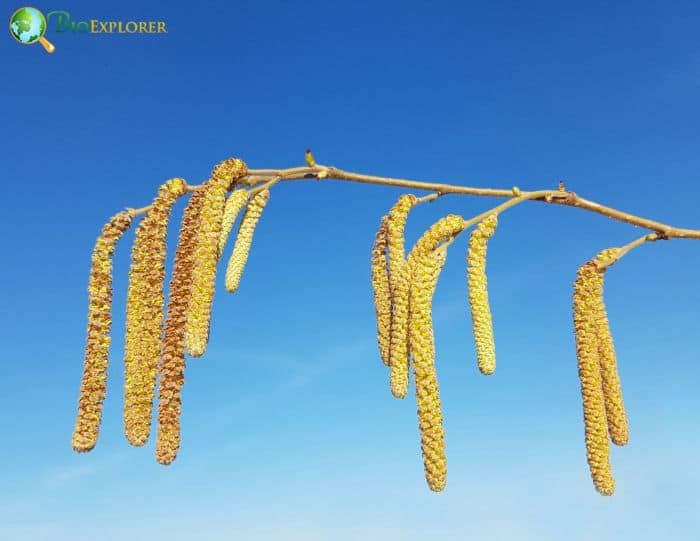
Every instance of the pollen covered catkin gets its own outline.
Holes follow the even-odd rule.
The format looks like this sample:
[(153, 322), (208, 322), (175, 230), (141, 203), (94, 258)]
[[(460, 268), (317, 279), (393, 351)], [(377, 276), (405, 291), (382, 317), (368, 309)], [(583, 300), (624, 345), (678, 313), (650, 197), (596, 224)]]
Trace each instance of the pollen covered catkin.
[(89, 297), (87, 340), (76, 422), (72, 438), (72, 446), (75, 451), (86, 452), (94, 448), (98, 437), (103, 402), (106, 394), (106, 382), (110, 340), (112, 297), (113, 268), (112, 259), (118, 241), (131, 225), (133, 217), (127, 212), (121, 212), (113, 217), (103, 228), (101, 234), (97, 239), (92, 254), (88, 291)]
[(496, 363), (494, 338), (492, 320), (488, 296), (486, 270), (487, 241), (493, 236), (498, 223), (496, 214), (492, 214), (480, 222), (470, 236), (467, 263), (468, 289), (469, 302), (471, 309), (473, 329), (477, 355), (477, 363), (480, 371), (486, 375), (491, 375), (495, 371)]
[(133, 247), (127, 298), (125, 368), (124, 424), (126, 437), (132, 445), (141, 446), (147, 441), (150, 431), (156, 372), (162, 346), (162, 332), (167, 225), (172, 207), (179, 197), (186, 193), (187, 186), (184, 180), (175, 177), (162, 185), (157, 196), (136, 230), (136, 239)]
[(605, 269), (615, 261), (619, 250), (613, 248), (601, 252), (594, 260), (598, 264), (600, 279), (596, 281), (596, 293), (595, 300), (596, 314), (595, 318), (598, 343), (598, 350), (609, 435), (613, 443), (617, 445), (624, 445), (628, 443), (629, 437), (629, 431), (627, 415), (625, 409), (615, 350), (603, 296), (604, 276)]
[(599, 285), (602, 279), (594, 262), (588, 262), (579, 268), (574, 286), (573, 303), (574, 325), (579, 374), (583, 405), (587, 459), (595, 487), (602, 495), (613, 495), (615, 483), (612, 476), (609, 456), (610, 452), (604, 395), (602, 386), (598, 347), (598, 341), (596, 320)]
[(389, 286), (389, 277), (387, 265), (387, 226), (388, 216), (383, 216), (372, 248), (371, 269), (371, 278), (376, 315), (378, 344), (381, 358), (385, 365), (389, 364), (391, 318), (392, 314), (391, 297)]
[[(387, 216), (387, 251), (389, 288), (392, 307), (396, 305), (400, 285), (405, 279), (407, 274), (405, 251), (405, 226), (409, 212), (418, 200), (413, 194), (403, 194), (397, 201), (390, 210)], [(390, 326), (396, 326), (401, 329), (405, 329), (401, 336), (390, 333), (390, 340), (389, 351), (395, 349), (406, 350), (408, 337), (407, 332), (407, 313), (392, 311)], [(399, 398), (403, 398), (407, 392), (408, 374), (408, 364), (391, 368), (392, 393)], [(408, 290), (407, 285), (400, 294), (408, 297)], [(401, 340), (404, 344), (394, 346), (393, 340)], [(395, 321), (398, 316), (400, 318), (398, 322)], [(391, 357), (389, 363), (391, 367)]]
[(156, 451), (156, 459), (161, 464), (170, 464), (176, 458), (180, 443), (181, 390), (184, 383), (185, 358), (184, 341), (187, 308), (191, 294), (193, 266), (200, 212), (202, 205), (204, 192), (201, 188), (193, 193), (184, 212), (169, 290), (169, 299), (165, 324), (160, 370), (158, 412), (158, 425)]
[(227, 266), (225, 280), (225, 286), (227, 291), (234, 292), (238, 289), (243, 272), (248, 259), (256, 227), (264, 209), (269, 200), (270, 192), (268, 189), (264, 189), (253, 197), (246, 210), (241, 221), (235, 242), (234, 249)]
[(222, 221), (222, 228), (218, 248), (219, 258), (223, 252), (226, 243), (232, 229), (234, 223), (238, 215), (246, 205), (248, 200), (248, 191), (244, 189), (238, 189), (233, 192), (226, 200)]
[(396, 289), (398, 280), (402, 270), (405, 265), (405, 226), (409, 212), (417, 202), (416, 196), (412, 194), (405, 194), (400, 196), (398, 200), (390, 210), (387, 216), (387, 236), (388, 246), (387, 250), (389, 266), (390, 288), (392, 291)]
[(455, 215), (448, 215), (435, 223), (421, 236), (414, 246), (408, 258), (406, 265), (406, 272), (401, 272), (392, 295), (394, 307), (391, 329), (390, 364), (390, 385), (392, 394), (397, 398), (405, 398), (408, 389), (409, 359), (408, 333), (410, 314), (410, 302), (409, 297), (411, 280), (410, 269), (411, 260), (434, 250), (439, 244), (462, 231), (465, 227), (465, 222), (461, 216)]
[(411, 286), (411, 315), (409, 331), (416, 391), (419, 426), (421, 435), (421, 446), (426, 480), (431, 490), (440, 491), (445, 488), (447, 475), (444, 429), (438, 382), (435, 367), (435, 353), (432, 317), (432, 301), (438, 279), (446, 258), (446, 247), (442, 246), (436, 250), (413, 260), (411, 264), (413, 279)]
[(216, 277), (216, 268), (219, 256), (219, 245), (226, 194), (233, 180), (243, 176), (248, 172), (244, 162), (238, 159), (231, 158), (219, 163), (212, 172), (211, 178), (205, 183), (194, 261), (192, 291), (187, 313), (185, 337), (186, 351), (195, 358), (204, 354), (209, 337), (210, 320)]

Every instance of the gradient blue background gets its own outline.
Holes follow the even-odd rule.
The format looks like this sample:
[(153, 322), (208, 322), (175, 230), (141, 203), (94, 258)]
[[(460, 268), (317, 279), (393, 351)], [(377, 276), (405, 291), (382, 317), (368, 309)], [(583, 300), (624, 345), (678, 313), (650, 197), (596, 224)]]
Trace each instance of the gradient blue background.
[[(215, 162), (235, 154), (256, 168), (302, 166), (304, 148), (313, 147), (319, 162), (362, 172), (491, 187), (553, 188), (561, 178), (578, 194), (641, 215), (698, 229), (697, 195), (700, 188), (700, 10), (696, 2), (543, 2), (437, 3), (231, 2), (38, 2), (40, 10), (64, 9), (79, 19), (166, 20), (167, 36), (47, 34), (57, 47), (55, 55), (0, 38), (4, 127), (0, 136), (5, 194), (2, 227), (0, 409), (0, 540), (354, 540), (475, 539), (486, 540), (697, 539), (700, 528), (700, 411), (698, 337), (700, 243), (680, 240), (642, 247), (614, 267), (607, 278), (607, 300), (631, 425), (630, 445), (611, 452), (618, 492), (610, 499), (595, 493), (586, 466), (580, 396), (571, 323), (571, 288), (577, 266), (603, 248), (628, 242), (644, 231), (575, 209), (529, 204), (504, 214), (490, 250), (488, 266), (499, 363), (496, 375), (485, 379), (476, 368), (465, 287), (465, 238), (453, 244), (434, 302), (438, 362), (447, 434), (449, 482), (443, 494), (430, 493), (423, 478), (414, 399), (393, 400), (376, 348), (368, 256), (378, 221), (401, 192), (396, 189), (337, 182), (300, 182), (276, 187), (260, 225), (240, 293), (227, 295), (219, 279), (209, 351), (186, 369), (181, 456), (168, 468), (155, 463), (153, 444), (131, 449), (121, 433), (124, 308), (132, 231), (120, 244), (115, 260), (115, 323), (108, 393), (99, 443), (92, 453), (78, 456), (70, 447), (85, 341), (87, 276), (94, 240), (106, 219), (124, 207), (147, 205), (161, 182), (176, 175), (199, 184)], [(474, 216), (498, 201), (453, 196), (414, 210), (406, 232), (411, 244), (429, 224), (449, 211)], [(172, 256), (182, 204), (178, 205), (168, 240)], [(4, 17), (21, 5), (3, 2)]]

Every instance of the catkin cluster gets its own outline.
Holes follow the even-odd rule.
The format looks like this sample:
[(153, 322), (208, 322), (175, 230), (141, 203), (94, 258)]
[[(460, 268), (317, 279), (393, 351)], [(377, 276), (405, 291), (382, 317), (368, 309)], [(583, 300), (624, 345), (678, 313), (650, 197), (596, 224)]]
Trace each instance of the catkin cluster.
[(233, 180), (243, 176), (248, 172), (244, 162), (233, 158), (216, 165), (210, 178), (205, 184), (194, 258), (192, 292), (187, 311), (185, 341), (187, 352), (195, 358), (204, 354), (209, 337), (211, 307), (213, 299), (216, 276), (216, 267), (219, 256), (219, 247), (226, 194)]
[(432, 300), (438, 278), (445, 261), (447, 245), (468, 225), (459, 215), (449, 215), (436, 222), (417, 241), (406, 259), (405, 253), (404, 228), (408, 211), (418, 200), (412, 195), (402, 196), (386, 216), (382, 218), (372, 249), (371, 266), (371, 277), (377, 321), (379, 350), (383, 361), (390, 366), (392, 395), (402, 399), (407, 393), (411, 357), (416, 386), (419, 426), (426, 479), (430, 488), (435, 491), (443, 490), (446, 482), (446, 465), (444, 432), (438, 385), (434, 364), (435, 356), (432, 317)]
[(96, 444), (102, 412), (102, 406), (106, 391), (106, 382), (110, 340), (112, 296), (112, 259), (117, 242), (132, 223), (132, 216), (127, 212), (121, 212), (113, 217), (103, 228), (101, 234), (97, 239), (92, 255), (88, 290), (89, 296), (89, 304), (87, 334), (87, 342), (85, 350), (84, 365), (78, 404), (78, 414), (72, 438), (72, 446), (75, 451), (84, 452), (91, 450)]
[(186, 193), (187, 186), (184, 180), (176, 177), (162, 185), (156, 198), (137, 229), (132, 255), (127, 299), (125, 369), (124, 425), (127, 438), (132, 445), (141, 446), (147, 441), (150, 430), (157, 367), (162, 347), (162, 328), (164, 297), (163, 285), (165, 269), (167, 225), (171, 209), (178, 198)]
[(602, 495), (611, 495), (614, 491), (614, 480), (612, 476), (609, 456), (610, 452), (607, 421), (599, 355), (599, 344), (596, 319), (598, 315), (599, 298), (602, 291), (602, 276), (594, 262), (588, 262), (579, 268), (574, 286), (573, 305), (577, 358), (583, 405), (587, 459), (595, 487)]
[(620, 249), (612, 248), (602, 251), (592, 260), (580, 267), (574, 287), (574, 321), (584, 413), (586, 443), (588, 462), (596, 489), (604, 495), (611, 495), (615, 489), (610, 469), (608, 436), (615, 445), (625, 445), (629, 438), (628, 422), (623, 399), (614, 346), (603, 297), (604, 273), (620, 256)]
[(495, 370), (496, 364), (493, 328), (488, 296), (486, 270), (486, 258), (488, 241), (493, 235), (497, 226), (497, 214), (491, 214), (478, 224), (470, 236), (467, 262), (468, 294), (472, 317), (473, 330), (477, 354), (477, 363), (480, 371), (486, 375), (491, 375)]
[(248, 259), (256, 227), (264, 209), (269, 200), (270, 194), (269, 189), (264, 189), (255, 195), (250, 202), (242, 218), (238, 231), (233, 251), (228, 263), (225, 278), (225, 286), (227, 291), (234, 292), (238, 289), (243, 272)]
[(160, 370), (158, 414), (158, 426), (156, 450), (157, 461), (162, 464), (169, 464), (176, 458), (180, 443), (181, 390), (184, 383), (185, 358), (184, 343), (187, 309), (192, 289), (193, 274), (192, 276), (200, 214), (204, 195), (204, 189), (198, 189), (192, 195), (184, 212), (169, 290), (169, 299), (164, 331)]
[[(391, 334), (391, 390), (395, 397), (402, 398), (406, 396), (408, 385), (409, 357), (408, 336), (409, 321), (411, 316), (409, 295), (411, 279), (410, 272), (400, 272), (393, 296), (394, 308), (394, 316), (392, 321)], [(435, 223), (419, 238), (408, 257), (406, 265), (409, 270), (413, 260), (432, 251), (443, 242), (455, 236), (465, 228), (465, 222), (461, 216), (455, 215), (448, 215)]]
[(383, 216), (372, 247), (371, 268), (371, 279), (377, 324), (377, 333), (380, 356), (384, 364), (388, 366), (390, 361), (390, 339), (392, 312), (392, 304), (389, 280), (389, 273), (387, 263), (387, 242), (388, 216)]
[[(228, 159), (215, 166), (209, 181), (195, 191), (185, 209), (170, 287), (167, 317), (163, 326), (166, 237), (170, 212), (177, 199), (189, 191), (187, 185), (181, 178), (172, 179), (162, 185), (137, 229), (131, 256), (126, 319), (124, 425), (127, 438), (133, 445), (143, 445), (149, 437), (156, 378), (160, 374), (158, 417), (157, 460), (163, 464), (171, 463), (176, 457), (180, 441), (181, 388), (184, 382), (185, 352), (188, 338), (195, 354), (203, 349), (208, 338), (209, 318), (219, 247), (225, 240), (222, 230), (226, 194), (237, 179), (247, 174), (247, 167), (241, 160)], [(105, 392), (111, 319), (112, 279), (112, 258), (117, 240), (130, 225), (135, 211), (119, 213), (104, 227), (93, 252), (89, 291), (88, 334), (78, 413), (72, 444), (76, 451), (89, 451), (96, 442)], [(248, 197), (244, 189), (233, 193), (227, 217), (229, 231), (237, 213)]]
[(442, 246), (436, 250), (415, 259), (411, 266), (412, 281), (410, 291), (411, 316), (410, 321), (410, 347), (413, 360), (412, 364), (415, 381), (422, 454), (426, 479), (431, 490), (440, 491), (445, 487), (447, 470), (446, 463), (444, 430), (438, 383), (435, 367), (435, 353), (432, 317), (432, 301), (438, 279), (446, 258), (446, 247)]
[(601, 252), (594, 260), (600, 272), (600, 288), (596, 296), (596, 333), (598, 341), (598, 349), (602, 384), (605, 401), (606, 413), (609, 434), (613, 443), (620, 446), (628, 443), (629, 435), (628, 421), (625, 409), (613, 340), (603, 297), (604, 275), (605, 270), (618, 259), (619, 249), (611, 248)]

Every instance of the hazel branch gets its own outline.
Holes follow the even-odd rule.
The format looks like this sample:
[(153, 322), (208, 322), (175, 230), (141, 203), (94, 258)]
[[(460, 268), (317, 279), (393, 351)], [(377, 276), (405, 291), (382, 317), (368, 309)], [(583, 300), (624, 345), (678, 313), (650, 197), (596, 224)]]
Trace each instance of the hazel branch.
[[(231, 158), (216, 164), (209, 180), (196, 187), (176, 178), (162, 187), (152, 206), (125, 209), (102, 230), (93, 255), (90, 283), (88, 341), (76, 429), (73, 441), (74, 450), (83, 452), (95, 447), (104, 397), (111, 316), (112, 257), (117, 240), (131, 223), (133, 217), (146, 214), (136, 233), (127, 302), (126, 355), (127, 364), (125, 418), (130, 442), (142, 446), (149, 434), (156, 376), (160, 372), (158, 462), (169, 465), (176, 457), (180, 443), (180, 410), (186, 351), (194, 358), (203, 354), (208, 343), (217, 264), (237, 216), (245, 207), (226, 274), (226, 290), (237, 291), (257, 225), (274, 185), (291, 180), (331, 180), (400, 187), (404, 192), (382, 219), (371, 252), (371, 276), (377, 319), (377, 335), (381, 360), (388, 366), (392, 394), (399, 399), (407, 395), (411, 364), (415, 378), (423, 455), (429, 487), (437, 491), (445, 487), (446, 471), (442, 417), (436, 373), (432, 313), (433, 291), (449, 245), (462, 233), (473, 226), (467, 256), (467, 282), (479, 371), (492, 375), (496, 365), (492, 318), (488, 300), (486, 269), (487, 244), (497, 228), (499, 214), (526, 201), (575, 207), (645, 229), (647, 233), (624, 245), (606, 249), (579, 267), (573, 297), (575, 339), (584, 413), (587, 458), (596, 489), (607, 496), (615, 490), (609, 461), (610, 439), (619, 446), (628, 442), (628, 427), (613, 341), (603, 299), (604, 271), (635, 248), (649, 242), (679, 238), (700, 239), (700, 230), (679, 228), (596, 203), (567, 190), (562, 181), (554, 190), (521, 191), (517, 186), (507, 189), (483, 188), (361, 174), (318, 164), (307, 148), (306, 167), (249, 170), (243, 160)], [(502, 202), (467, 220), (455, 213), (443, 217), (426, 230), (406, 256), (404, 231), (409, 213), (417, 204), (431, 202), (447, 194), (502, 198)], [(169, 295), (168, 315), (163, 332), (165, 244), (169, 213), (176, 199), (188, 192), (193, 192), (184, 213)], [(420, 197), (408, 192), (425, 192)]]
[[(662, 239), (685, 238), (700, 239), (700, 230), (677, 227), (629, 213), (579, 197), (576, 193), (560, 189), (554, 190), (522, 191), (514, 189), (504, 189), (482, 188), (362, 174), (343, 170), (330, 166), (318, 165), (314, 167), (299, 167), (283, 169), (250, 169), (246, 177), (239, 180), (238, 184), (254, 188), (253, 192), (263, 191), (265, 184), (296, 180), (332, 180), (391, 186), (434, 192), (420, 199), (429, 201), (446, 194), (483, 196), (508, 198), (512, 201), (530, 200), (559, 205), (575, 207), (602, 215), (612, 219), (640, 227), (658, 233)], [(131, 216), (143, 214), (149, 210), (150, 206), (137, 209), (126, 209)], [(189, 191), (195, 190), (198, 186), (189, 186)]]

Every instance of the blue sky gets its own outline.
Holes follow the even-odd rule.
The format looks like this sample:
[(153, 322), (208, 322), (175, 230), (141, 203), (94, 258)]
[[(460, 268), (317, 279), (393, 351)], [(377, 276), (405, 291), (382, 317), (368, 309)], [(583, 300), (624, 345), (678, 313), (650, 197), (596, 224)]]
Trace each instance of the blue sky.
[[(626, 243), (642, 234), (641, 230), (576, 210), (528, 203), (504, 214), (490, 248), (488, 267), (498, 358), (497, 373), (486, 379), (476, 369), (465, 286), (465, 238), (453, 244), (434, 302), (438, 367), (447, 433), (448, 485), (443, 494), (430, 493), (423, 478), (414, 397), (398, 402), (389, 394), (386, 370), (377, 356), (368, 256), (379, 218), (402, 192), (397, 189), (337, 182), (301, 182), (275, 187), (258, 231), (241, 289), (232, 297), (218, 283), (209, 351), (187, 365), (181, 454), (170, 468), (155, 463), (153, 444), (131, 449), (121, 433), (124, 308), (132, 231), (120, 244), (115, 260), (115, 317), (109, 385), (100, 440), (94, 452), (78, 456), (70, 447), (85, 339), (87, 278), (93, 241), (106, 219), (120, 209), (148, 204), (160, 183), (176, 175), (198, 184), (216, 162), (235, 154), (257, 168), (302, 166), (304, 149), (311, 146), (320, 162), (361, 172), (490, 187), (553, 188), (560, 179), (582, 196), (679, 226), (700, 228), (695, 195), (700, 181), (700, 42), (700, 9), (695, 2), (575, 2), (351, 2), (124, 2), (37, 3), (40, 10), (66, 9), (74, 19), (166, 20), (166, 36), (48, 34), (56, 54), (1, 38), (5, 127), (0, 140), (6, 196), (2, 225), (2, 335), (4, 362), (0, 364), (0, 424), (5, 428), (0, 447), (0, 540), (259, 540), (451, 539), (520, 540), (694, 539), (700, 526), (698, 334), (700, 243), (678, 240), (636, 249), (609, 272), (605, 291), (631, 425), (630, 445), (611, 452), (618, 492), (610, 499), (595, 493), (587, 470), (571, 316), (571, 288), (577, 266), (604, 247)], [(406, 231), (411, 244), (431, 222), (452, 211), (469, 217), (498, 203), (494, 200), (453, 196), (414, 210)], [(169, 230), (172, 257), (181, 203)], [(2, 3), (7, 17), (19, 6)]]

